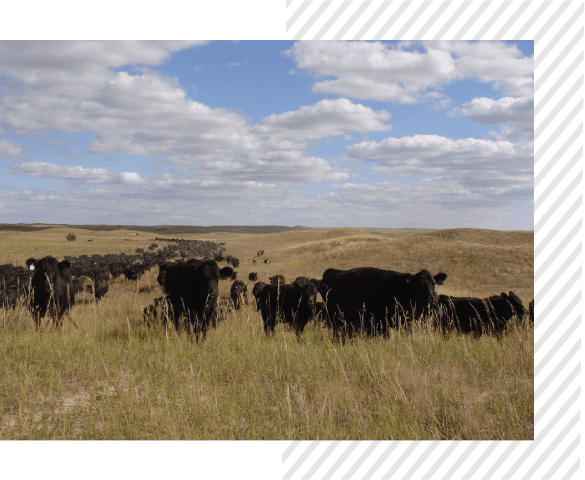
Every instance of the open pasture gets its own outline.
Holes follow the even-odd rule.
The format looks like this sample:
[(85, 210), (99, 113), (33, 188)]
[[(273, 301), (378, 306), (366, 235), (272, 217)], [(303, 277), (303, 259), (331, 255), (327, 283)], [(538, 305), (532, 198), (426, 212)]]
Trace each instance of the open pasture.
[[(275, 336), (266, 336), (252, 298), (248, 274), (256, 271), (261, 282), (278, 273), (290, 282), (300, 275), (317, 278), (329, 267), (344, 269), (365, 266), (414, 273), (426, 267), (434, 274), (444, 271), (449, 277), (436, 293), (458, 296), (486, 297), (514, 290), (527, 308), (534, 295), (533, 232), (477, 230), (308, 229), (268, 234), (225, 233), (189, 234), (164, 234), (125, 230), (98, 231), (70, 228), (52, 228), (29, 232), (0, 231), (0, 264), (23, 265), (28, 257), (128, 253), (149, 246), (157, 236), (225, 242), (226, 252), (239, 259), (238, 278), (248, 284), (249, 301), (238, 312), (229, 306), (230, 280), (219, 282), (224, 319), (199, 343), (173, 328), (145, 327), (142, 309), (164, 294), (157, 282), (157, 266), (137, 281), (111, 280), (108, 294), (97, 304), (88, 293), (80, 295), (61, 329), (52, 328), (46, 319), (38, 332), (26, 306), (0, 310), (0, 439), (253, 439), (529, 440), (534, 438), (534, 354), (533, 327), (511, 324), (501, 342), (487, 335), (479, 339), (457, 334), (444, 338), (426, 325), (416, 324), (412, 335), (391, 331), (388, 339), (358, 337), (342, 344), (333, 340), (330, 331), (311, 321), (299, 342), (287, 325), (277, 325)], [(69, 243), (64, 237), (72, 231), (78, 239)]]

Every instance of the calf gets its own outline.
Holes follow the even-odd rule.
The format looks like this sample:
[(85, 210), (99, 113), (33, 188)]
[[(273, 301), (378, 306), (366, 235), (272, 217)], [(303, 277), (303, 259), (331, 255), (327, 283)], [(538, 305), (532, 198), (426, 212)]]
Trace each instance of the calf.
[(54, 319), (57, 326), (62, 325), (62, 317), (75, 302), (75, 294), (69, 272), (70, 262), (66, 260), (59, 262), (52, 256), (47, 256), (39, 260), (30, 257), (26, 262), (27, 267), (34, 267), (34, 274), (31, 281), (31, 297), (30, 308), (32, 312), (36, 327), (38, 328), (42, 319), (48, 312), (50, 317)]
[(235, 310), (239, 310), (244, 295), (247, 291), (247, 287), (245, 283), (240, 280), (236, 280), (232, 285), (230, 289), (230, 297), (234, 305)]
[(445, 335), (450, 330), (455, 330), (478, 337), (484, 334), (496, 335), (500, 339), (509, 320), (515, 315), (521, 322), (526, 312), (521, 300), (513, 291), (508, 294), (502, 293), (498, 296), (494, 296), (484, 299), (469, 297), (453, 297), (439, 294), (439, 325)]

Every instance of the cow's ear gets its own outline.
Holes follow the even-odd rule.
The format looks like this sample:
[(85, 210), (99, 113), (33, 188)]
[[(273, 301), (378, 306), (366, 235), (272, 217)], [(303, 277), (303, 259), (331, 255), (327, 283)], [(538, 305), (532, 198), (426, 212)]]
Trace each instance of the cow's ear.
[(35, 265), (37, 261), (36, 259), (31, 257), (32, 258), (27, 259), (25, 263), (27, 267), (31, 268), (30, 267)]
[(505, 300), (509, 297), (508, 296), (506, 293), (502, 292), (501, 294), (501, 298), (504, 300)]
[(443, 273), (439, 273), (433, 277), (437, 285), (443, 285), (443, 283), (446, 279), (447, 278), (447, 274)]
[(328, 285), (323, 283), (321, 283), (318, 288), (318, 291), (321, 295), (324, 298), (329, 289)]

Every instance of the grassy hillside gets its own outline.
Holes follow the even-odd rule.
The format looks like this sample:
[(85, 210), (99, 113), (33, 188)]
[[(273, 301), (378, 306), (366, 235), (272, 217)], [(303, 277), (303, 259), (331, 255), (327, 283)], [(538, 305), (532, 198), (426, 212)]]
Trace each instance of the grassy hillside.
[[(300, 343), (286, 326), (278, 326), (274, 336), (264, 336), (261, 317), (251, 302), (238, 312), (231, 311), (203, 343), (195, 343), (183, 332), (143, 326), (142, 309), (163, 293), (156, 282), (156, 266), (137, 283), (110, 280), (110, 292), (98, 305), (84, 293), (59, 331), (46, 324), (37, 332), (25, 307), (0, 311), (0, 427), (1, 439), (489, 439), (506, 440), (534, 439), (534, 365), (533, 328), (514, 325), (501, 342), (488, 337), (477, 340), (456, 334), (446, 339), (423, 326), (417, 326), (411, 337), (394, 331), (388, 339), (356, 339), (343, 345), (332, 341), (330, 332), (319, 325), (309, 323)], [(219, 233), (172, 235), (179, 238), (226, 242), (226, 253), (240, 258), (239, 278), (245, 280), (253, 270), (263, 282), (278, 272), (291, 281), (298, 275), (320, 278), (324, 269), (369, 266), (414, 273), (424, 268), (449, 274), (444, 286), (437, 286), (438, 293), (483, 297), (513, 290), (527, 304), (533, 297), (533, 233), (463, 229), (437, 230), (343, 229), (309, 229), (267, 234)], [(148, 247), (161, 234), (126, 230), (100, 231), (64, 228), (26, 232), (0, 231), (0, 263), (24, 264), (27, 257), (117, 253)], [(226, 302), (231, 281), (220, 282), (220, 294)], [(74, 242), (64, 241), (68, 232), (77, 234)]]

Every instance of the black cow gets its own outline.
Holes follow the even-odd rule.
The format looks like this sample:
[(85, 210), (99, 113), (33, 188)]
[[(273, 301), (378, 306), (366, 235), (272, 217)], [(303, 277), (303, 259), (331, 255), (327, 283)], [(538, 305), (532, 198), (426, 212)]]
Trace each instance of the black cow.
[(269, 259), (265, 259), (264, 262), (264, 263), (269, 264), (270, 262), (270, 260)]
[(447, 276), (444, 272), (433, 276), (429, 270), (425, 269), (415, 274), (397, 272), (368, 267), (363, 267), (347, 270), (327, 269), (322, 276), (322, 285), (328, 286), (329, 291), (322, 295), (326, 302), (328, 316), (327, 325), (332, 328), (335, 335), (351, 336), (364, 330), (370, 337), (378, 334), (387, 335), (389, 328), (399, 328), (405, 326), (411, 331), (413, 319), (429, 312), (428, 307), (438, 307), (438, 296), (435, 291), (435, 284), (442, 285)]
[(230, 297), (234, 305), (235, 310), (239, 310), (243, 297), (247, 291), (247, 286), (244, 282), (240, 280), (236, 280), (232, 285), (230, 289)]
[(453, 329), (479, 338), (482, 334), (492, 334), (500, 338), (509, 320), (515, 315), (521, 322), (526, 312), (521, 300), (517, 295), (510, 291), (509, 294), (502, 293), (498, 296), (494, 296), (484, 299), (469, 297), (453, 297), (445, 295), (439, 295), (439, 302), (440, 309), (439, 318), (439, 324), (444, 334)]
[(534, 324), (534, 298), (529, 304), (529, 317), (530, 323)]
[(166, 272), (164, 289), (172, 308), (175, 326), (178, 330), (180, 317), (184, 315), (189, 321), (188, 329), (193, 331), (198, 339), (200, 333), (204, 339), (210, 322), (214, 328), (216, 324), (216, 311), (218, 294), (218, 282), (220, 278), (220, 270), (215, 260), (204, 260), (191, 259), (184, 262), (170, 265)]
[(57, 326), (61, 325), (63, 316), (75, 302), (75, 294), (69, 272), (70, 262), (66, 260), (59, 262), (53, 256), (47, 256), (39, 260), (30, 257), (25, 263), (29, 267), (34, 266), (34, 274), (31, 281), (31, 301), (30, 306), (37, 329), (45, 315), (48, 311), (50, 317), (53, 317)]
[(257, 311), (261, 310), (260, 305), (260, 297), (263, 290), (266, 285), (264, 282), (257, 282), (254, 286), (252, 291), (252, 295), (254, 296), (256, 301)]
[(94, 288), (94, 294), (96, 301), (97, 301), (104, 296), (108, 291), (108, 283), (105, 279), (100, 279), (95, 283)]
[(258, 278), (257, 273), (253, 272), (251, 272), (248, 276), (248, 280), (254, 282), (258, 280)]
[(314, 314), (318, 290), (312, 283), (308, 283), (304, 286), (296, 282), (292, 284), (276, 285), (265, 285), (260, 295), (260, 308), (262, 316), (265, 334), (274, 333), (277, 321), (288, 323), (293, 329), (299, 339), (308, 321), (309, 322)]
[(157, 277), (157, 281), (160, 285), (164, 287), (165, 276), (166, 274), (167, 269), (171, 264), (167, 262), (160, 265), (159, 266), (159, 272)]
[(235, 271), (230, 267), (226, 266), (219, 270), (221, 280), (231, 279), (235, 280), (237, 275), (237, 272), (233, 272)]
[(0, 308), (15, 308), (18, 298), (24, 295), (24, 286), (20, 285), (9, 288), (4, 289), (0, 289)]
[(287, 282), (285, 282), (285, 277), (282, 275), (274, 275), (273, 277), (269, 277), (270, 283), (272, 285), (283, 285)]

